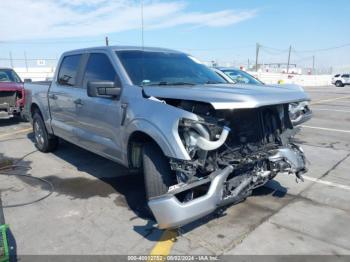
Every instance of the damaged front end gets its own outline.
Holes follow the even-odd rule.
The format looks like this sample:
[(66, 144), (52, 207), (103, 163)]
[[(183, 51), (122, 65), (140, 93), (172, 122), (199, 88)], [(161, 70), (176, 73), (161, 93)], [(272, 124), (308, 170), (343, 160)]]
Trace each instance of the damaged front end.
[(298, 179), (302, 179), (302, 174), (306, 172), (305, 159), (302, 149), (293, 143), (292, 139), (297, 130), (293, 125), (289, 113), (289, 104), (272, 105), (257, 108), (228, 110), (223, 109), (215, 110), (210, 104), (197, 102), (174, 100), (169, 100), (165, 102), (196, 114), (201, 120), (180, 119), (178, 129), (181, 140), (191, 160), (170, 159), (171, 169), (175, 172), (178, 183), (170, 188), (167, 194), (150, 199), (149, 205), (157, 221), (160, 228), (175, 228), (193, 221), (210, 213), (223, 206), (240, 202), (251, 195), (253, 189), (260, 187), (280, 173), (294, 174)]
[(20, 115), (23, 109), (24, 103), (24, 90), (17, 89), (11, 90), (2, 90), (0, 87), (0, 119), (7, 119), (12, 117), (16, 115)]

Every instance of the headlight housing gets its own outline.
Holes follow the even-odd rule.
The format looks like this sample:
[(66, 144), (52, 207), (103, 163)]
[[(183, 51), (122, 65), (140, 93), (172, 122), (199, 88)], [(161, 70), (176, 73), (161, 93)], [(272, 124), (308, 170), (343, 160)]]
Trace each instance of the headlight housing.
[(299, 102), (291, 103), (289, 105), (289, 116), (291, 121), (294, 126), (299, 125), (309, 120), (312, 116), (312, 112), (309, 107), (309, 101), (303, 101)]

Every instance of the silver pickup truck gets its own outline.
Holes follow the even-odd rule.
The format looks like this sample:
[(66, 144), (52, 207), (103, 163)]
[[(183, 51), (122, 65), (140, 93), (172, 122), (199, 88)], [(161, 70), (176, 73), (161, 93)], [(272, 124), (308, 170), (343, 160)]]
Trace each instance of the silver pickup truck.
[(292, 138), (297, 130), (291, 122), (288, 110), (289, 103), (302, 103), (309, 100), (308, 96), (300, 90), (239, 84), (229, 84), (192, 56), (168, 49), (128, 47), (101, 47), (67, 52), (62, 55), (52, 83), (25, 84), (27, 98), (26, 111), (32, 120), (36, 147), (43, 152), (55, 151), (60, 138), (133, 169), (143, 171), (149, 207), (161, 228), (176, 228), (202, 217), (220, 208), (242, 201), (251, 194), (252, 190), (265, 184), (279, 173), (292, 174), (301, 179), (306, 170), (303, 150), (292, 142)]

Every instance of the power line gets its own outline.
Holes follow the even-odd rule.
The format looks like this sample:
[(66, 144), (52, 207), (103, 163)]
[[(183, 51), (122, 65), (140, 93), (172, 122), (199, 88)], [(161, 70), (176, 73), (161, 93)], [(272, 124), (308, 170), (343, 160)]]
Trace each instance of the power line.
[(38, 41), (28, 41), (23, 40), (19, 41), (0, 41), (0, 44), (10, 44), (26, 45), (35, 44), (40, 45), (45, 44), (50, 44), (67, 43), (102, 43), (102, 41), (100, 40), (52, 40), (46, 41), (48, 40)]
[[(321, 52), (339, 49), (343, 48), (348, 47), (350, 46), (350, 43), (349, 43), (341, 45), (324, 48), (317, 49), (301, 50), (297, 50), (293, 48), (292, 47), (292, 52), (295, 53), (310, 53)], [(262, 45), (260, 45), (260, 46), (263, 51), (272, 55), (276, 55), (278, 54), (285, 53), (289, 52), (289, 49), (282, 49), (268, 46)]]
[(273, 47), (265, 46), (266, 45), (261, 45), (261, 47), (265, 50), (267, 50), (271, 52), (284, 53), (288, 52), (288, 49), (281, 49)]
[(295, 50), (294, 48), (294, 52), (301, 53), (311, 53), (327, 51), (339, 49), (350, 46), (350, 43), (346, 44), (344, 44), (339, 46), (335, 46), (326, 48), (310, 50)]

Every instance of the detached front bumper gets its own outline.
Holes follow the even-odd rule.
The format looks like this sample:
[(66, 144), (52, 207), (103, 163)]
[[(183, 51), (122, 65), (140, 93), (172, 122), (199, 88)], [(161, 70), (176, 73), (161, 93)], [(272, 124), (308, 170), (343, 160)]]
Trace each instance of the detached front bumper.
[[(187, 224), (213, 212), (218, 208), (229, 204), (239, 202), (245, 194), (248, 189), (252, 189), (261, 186), (269, 180), (269, 175), (272, 171), (267, 171), (260, 174), (250, 176), (244, 180), (232, 191), (230, 195), (224, 195), (224, 191), (228, 177), (234, 170), (233, 166), (227, 166), (226, 168), (216, 171), (209, 175), (210, 179), (199, 180), (195, 186), (190, 184), (183, 186), (184, 190), (172, 190), (164, 195), (150, 199), (148, 204), (154, 215), (160, 229), (171, 228), (176, 228)], [(298, 177), (306, 171), (305, 162), (305, 158), (302, 150), (298, 147), (294, 145), (290, 147), (281, 148), (272, 152), (269, 161), (276, 167), (282, 167), (284, 168), (276, 172), (284, 172), (293, 173)], [(179, 201), (175, 195), (179, 192), (193, 188), (199, 184), (210, 183), (208, 191), (205, 195), (183, 203)]]
[(227, 166), (225, 169), (217, 171), (210, 175), (215, 176), (211, 182), (209, 189), (206, 195), (185, 203), (181, 203), (174, 195), (168, 194), (155, 198), (151, 199), (148, 203), (158, 223), (158, 227), (161, 229), (170, 228), (175, 228), (184, 225), (204, 216), (216, 210), (222, 201), (223, 195), (223, 186), (228, 176), (233, 170), (233, 166)]

